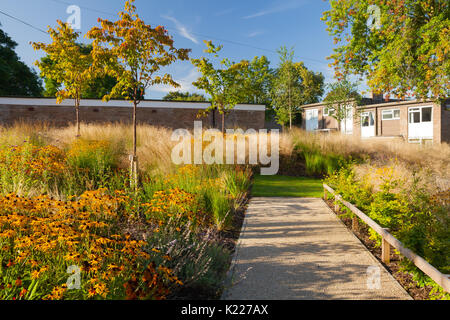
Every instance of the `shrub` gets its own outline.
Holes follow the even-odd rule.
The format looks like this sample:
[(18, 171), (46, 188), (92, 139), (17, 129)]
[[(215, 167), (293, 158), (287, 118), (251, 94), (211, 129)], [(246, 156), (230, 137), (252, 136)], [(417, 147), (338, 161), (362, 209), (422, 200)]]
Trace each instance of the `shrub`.
[[(371, 218), (383, 227), (389, 228), (391, 233), (395, 236), (407, 247), (425, 259), (443, 273), (448, 273), (450, 269), (450, 218), (448, 214), (450, 206), (449, 196), (448, 192), (443, 192), (432, 195), (428, 194), (425, 190), (417, 187), (402, 189), (404, 185), (401, 180), (394, 178), (392, 167), (385, 167), (374, 170), (373, 174), (381, 176), (382, 183), (376, 192), (371, 185), (369, 176), (361, 180), (356, 179), (354, 170), (350, 168), (345, 168), (327, 178), (325, 182), (331, 186), (346, 200), (354, 204)], [(405, 260), (404, 264), (406, 269), (413, 273), (421, 285), (430, 284), (437, 286), (432, 280), (424, 276), (422, 272)], [(380, 244), (379, 236), (371, 230), (372, 237)]]

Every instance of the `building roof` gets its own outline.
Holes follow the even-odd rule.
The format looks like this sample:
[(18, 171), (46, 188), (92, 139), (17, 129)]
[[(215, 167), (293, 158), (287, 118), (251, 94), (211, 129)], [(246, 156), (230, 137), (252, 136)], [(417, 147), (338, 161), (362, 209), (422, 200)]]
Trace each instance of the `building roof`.
[[(205, 109), (210, 106), (210, 102), (182, 101), (149, 100), (142, 100), (137, 107), (142, 108), (162, 108), (185, 109)], [(0, 105), (18, 105), (41, 106), (53, 106), (58, 105), (55, 98), (41, 98), (19, 97), (0, 97)], [(132, 102), (127, 100), (111, 100), (107, 102), (97, 99), (81, 99), (80, 106), (89, 107), (132, 107)], [(266, 107), (265, 105), (253, 104), (237, 104), (234, 108), (235, 110), (252, 111), (265, 111)], [(74, 99), (67, 99), (58, 104), (64, 106), (74, 106)]]
[[(390, 99), (389, 101), (383, 100), (384, 101), (377, 100), (370, 98), (362, 98), (361, 104), (356, 107), (360, 109), (368, 108), (372, 108), (394, 106), (409, 105), (413, 104), (428, 103), (434, 103), (434, 100), (408, 100)], [(323, 106), (327, 104), (324, 100), (322, 102), (304, 105), (300, 106), (303, 108), (307, 108)], [(355, 99), (349, 99), (348, 102), (355, 102)]]

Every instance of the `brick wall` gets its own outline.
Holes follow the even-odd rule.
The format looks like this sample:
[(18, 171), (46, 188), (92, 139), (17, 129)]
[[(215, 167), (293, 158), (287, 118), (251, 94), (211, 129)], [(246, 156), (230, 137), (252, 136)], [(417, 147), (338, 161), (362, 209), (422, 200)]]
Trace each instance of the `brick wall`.
[(441, 105), (441, 136), (442, 142), (445, 142), (450, 143), (450, 99), (449, 99)]
[[(407, 108), (391, 106), (392, 107), (381, 107), (377, 109), (378, 111), (377, 117), (378, 119), (378, 136), (398, 136), (407, 137), (408, 119), (408, 112)], [(400, 109), (400, 119), (396, 120), (382, 120), (382, 114), (383, 110), (391, 110), (394, 109)]]
[[(137, 122), (176, 129), (181, 128), (192, 129), (195, 121), (202, 121), (204, 127), (212, 127), (221, 128), (221, 116), (218, 112), (210, 113), (207, 117), (197, 118), (198, 112), (207, 107), (208, 103), (199, 104), (195, 103), (144, 101), (137, 107)], [(64, 126), (75, 121), (75, 108), (67, 102), (57, 106), (53, 99), (28, 99), (0, 98), (0, 124), (9, 125), (17, 121), (36, 122), (45, 122), (58, 126)], [(104, 103), (98, 100), (84, 100), (80, 110), (80, 118), (82, 122), (89, 123), (117, 122), (132, 123), (132, 107), (130, 103), (125, 101)], [(265, 122), (265, 112), (263, 106), (253, 105), (239, 105), (226, 116), (226, 128), (240, 128), (245, 129), (249, 128), (260, 129), (264, 128)]]
[(441, 135), (441, 130), (442, 126), (441, 119), (441, 105), (437, 103), (433, 104), (433, 116), (432, 114), (433, 120), (433, 143), (440, 143), (442, 142)]

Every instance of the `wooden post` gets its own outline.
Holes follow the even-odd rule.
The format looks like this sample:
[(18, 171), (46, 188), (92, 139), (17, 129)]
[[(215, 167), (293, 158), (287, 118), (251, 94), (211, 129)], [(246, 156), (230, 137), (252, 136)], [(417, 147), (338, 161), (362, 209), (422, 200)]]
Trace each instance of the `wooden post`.
[(353, 231), (357, 231), (359, 229), (358, 220), (356, 215), (353, 215), (352, 222), (352, 229)]
[[(390, 263), (390, 245), (383, 237), (382, 239), (382, 249), (381, 258), (383, 263), (388, 264)], [(389, 229), (385, 228), (382, 228), (385, 230), (389, 232)]]
[(324, 199), (325, 201), (328, 200), (328, 193), (326, 189), (324, 187)]
[(338, 200), (339, 198), (337, 194), (335, 197), (335, 212), (338, 213), (339, 211), (339, 205)]

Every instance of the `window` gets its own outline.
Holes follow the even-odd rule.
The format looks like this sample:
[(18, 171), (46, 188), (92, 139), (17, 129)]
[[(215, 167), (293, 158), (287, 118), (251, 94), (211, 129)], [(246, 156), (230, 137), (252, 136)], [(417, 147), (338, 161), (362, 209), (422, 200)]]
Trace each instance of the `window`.
[(432, 118), (432, 107), (426, 107), (422, 108), (422, 122), (431, 122)]
[(432, 120), (432, 112), (433, 108), (431, 107), (419, 107), (415, 108), (410, 108), (409, 111), (409, 123), (414, 123), (431, 122)]
[(334, 112), (334, 109), (332, 108), (326, 107), (322, 110), (324, 110), (323, 113), (324, 116), (332, 116)]
[(361, 119), (362, 127), (365, 127), (374, 126), (374, 119), (373, 112), (366, 112), (361, 114)]
[(400, 119), (400, 109), (390, 109), (388, 110), (383, 110), (382, 113), (382, 120), (396, 120)]
[(409, 111), (409, 123), (420, 123), (420, 108), (411, 108)]

